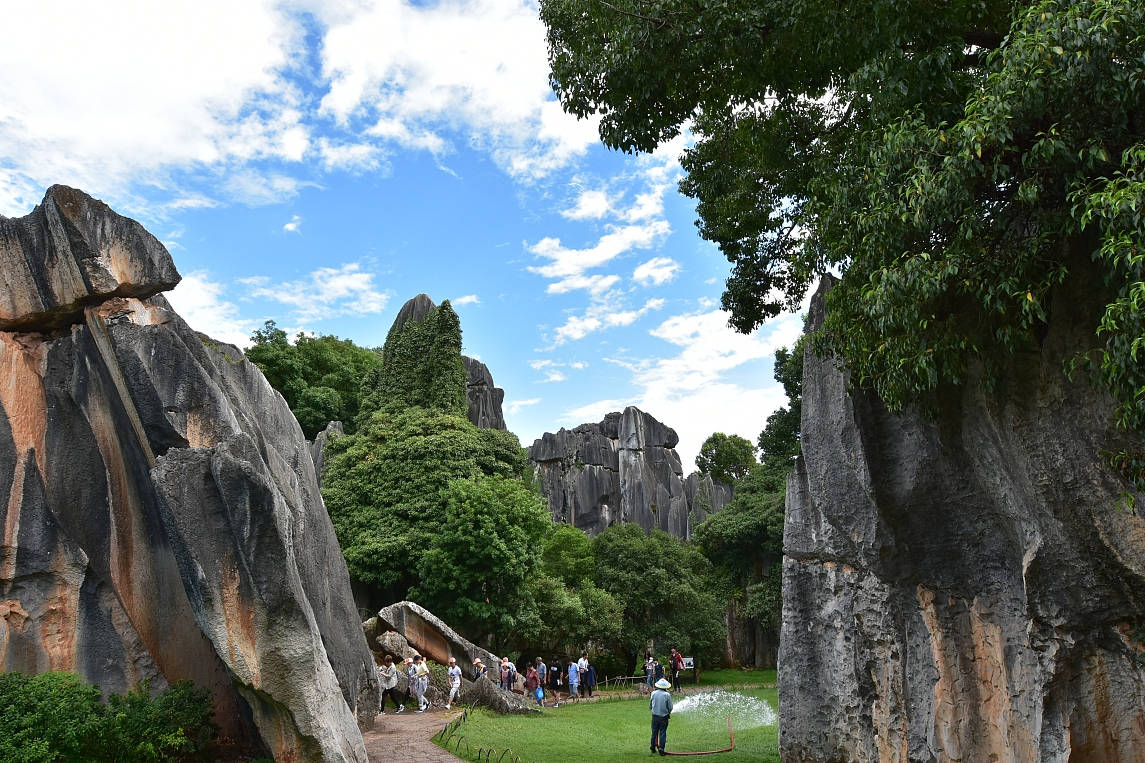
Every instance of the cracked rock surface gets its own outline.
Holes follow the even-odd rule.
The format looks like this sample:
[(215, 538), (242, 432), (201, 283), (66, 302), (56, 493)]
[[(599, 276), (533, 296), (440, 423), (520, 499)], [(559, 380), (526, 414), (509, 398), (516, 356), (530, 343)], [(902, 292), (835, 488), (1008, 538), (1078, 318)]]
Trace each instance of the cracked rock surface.
[(185, 678), (211, 690), (222, 735), (243, 750), (264, 751), (279, 760), (366, 761), (359, 723), (370, 724), (377, 707), (377, 682), (351, 594), (348, 574), (315, 480), (313, 463), (301, 431), (285, 403), (237, 347), (212, 342), (192, 331), (159, 293), (179, 281), (168, 252), (142, 227), (75, 189), (54, 186), (32, 214), (0, 222), (0, 451), (0, 669), (32, 672), (72, 670), (107, 691), (123, 692), (149, 677), (155, 689)]
[[(784, 761), (1145, 761), (1145, 676), (1141, 643), (1130, 636), (1145, 620), (1145, 520), (1123, 504), (1124, 487), (1098, 455), (1103, 448), (1139, 447), (1112, 427), (1113, 404), (1083, 379), (1067, 380), (1062, 361), (1086, 345), (1084, 309), (1095, 301), (1074, 283), (1053, 306), (1051, 323), (1039, 349), (1016, 357), (1006, 378), (991, 392), (974, 380), (942, 402), (935, 416), (890, 414), (873, 394), (853, 390), (833, 361), (806, 355), (803, 389), (802, 455), (789, 478), (784, 544), (783, 621), (779, 658), (780, 746)], [(824, 286), (811, 305), (809, 328), (822, 324)]]

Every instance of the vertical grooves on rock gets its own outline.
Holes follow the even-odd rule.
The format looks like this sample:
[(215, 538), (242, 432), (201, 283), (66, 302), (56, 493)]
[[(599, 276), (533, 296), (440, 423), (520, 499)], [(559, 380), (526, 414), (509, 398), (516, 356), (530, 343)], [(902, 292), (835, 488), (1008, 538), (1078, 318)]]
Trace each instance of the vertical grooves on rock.
[(112, 347), (110, 336), (107, 331), (106, 325), (93, 308), (89, 307), (84, 310), (85, 320), (97, 349), (110, 378), (140, 446), (140, 451), (146, 460), (149, 470), (155, 468), (155, 459), (147, 438), (139, 415), (128, 389)]

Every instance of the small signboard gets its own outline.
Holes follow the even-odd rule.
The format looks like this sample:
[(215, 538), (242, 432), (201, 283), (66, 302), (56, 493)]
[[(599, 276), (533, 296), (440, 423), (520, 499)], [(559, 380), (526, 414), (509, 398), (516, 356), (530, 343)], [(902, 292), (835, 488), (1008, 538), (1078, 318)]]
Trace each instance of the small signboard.
[(694, 669), (694, 657), (683, 657), (683, 668), (689, 670)]

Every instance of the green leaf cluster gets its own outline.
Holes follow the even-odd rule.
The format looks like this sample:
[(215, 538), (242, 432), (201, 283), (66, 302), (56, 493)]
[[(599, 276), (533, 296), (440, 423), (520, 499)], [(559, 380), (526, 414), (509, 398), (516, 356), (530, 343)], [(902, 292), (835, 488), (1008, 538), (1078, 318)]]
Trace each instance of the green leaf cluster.
[(460, 320), (446, 299), (421, 321), (409, 320), (392, 328), (384, 344), (382, 365), (378, 372), (364, 382), (365, 395), (361, 415), (363, 419), (375, 410), (394, 411), (416, 406), (466, 416), (468, 409), (465, 368), (461, 358), (462, 336)]
[(479, 641), (489, 637), (494, 645), (504, 644), (510, 635), (521, 630), (536, 630), (538, 626), (535, 604), (527, 583), (535, 577), (541, 565), (541, 545), (553, 522), (543, 499), (519, 480), (500, 475), (453, 479), (446, 486), (442, 496), (445, 509), (443, 522), (430, 535), (427, 546), (415, 562), (420, 581), (409, 593), (411, 599), (422, 603), (436, 614)]
[(661, 648), (674, 647), (705, 660), (717, 660), (727, 634), (723, 617), (728, 591), (722, 586), (710, 562), (695, 546), (657, 529), (648, 534), (635, 523), (616, 523), (592, 539), (596, 586), (609, 595), (620, 605), (622, 614), (620, 633), (614, 643), (615, 650), (625, 655), (630, 666), (635, 667), (636, 659), (651, 641)]
[(1145, 6), (1136, 0), (984, 0), (954, 3), (893, 0), (852, 3), (757, 0), (541, 0), (541, 16), (548, 28), (551, 81), (566, 109), (580, 116), (601, 115), (601, 139), (615, 149), (649, 151), (690, 121), (697, 141), (684, 155), (681, 191), (697, 199), (700, 234), (718, 245), (734, 266), (722, 301), (735, 328), (746, 332), (785, 309), (796, 309), (813, 279), (830, 272), (842, 275), (830, 292), (816, 350), (847, 363), (854, 381), (874, 389), (892, 409), (929, 399), (945, 385), (963, 383), (971, 373), (999, 379), (1014, 354), (1037, 349), (1057, 298), (1079, 284), (1102, 283), (1106, 297), (1090, 326), (1102, 383), (1116, 396), (1122, 425), (1139, 432), (1143, 389), (1135, 361), (1141, 335), (1139, 318), (1140, 154), (1145, 125)]
[(434, 536), (446, 524), (452, 481), (491, 476), (521, 479), (528, 465), (516, 436), (508, 432), (474, 427), (463, 414), (412, 407), (401, 411), (379, 410), (365, 420), (356, 434), (334, 439), (327, 447), (322, 493), (353, 579), (384, 589), (390, 601), (404, 598), (409, 588), (417, 584), (419, 558), (433, 546)]
[(376, 375), (383, 361), (376, 351), (360, 347), (349, 340), (341, 340), (333, 336), (313, 337), (300, 333), (292, 345), (285, 334), (272, 319), (252, 334), (253, 345), (245, 351), (247, 358), (256, 364), (270, 383), (284, 398), (294, 414), (307, 438), (312, 439), (331, 421), (342, 421), (346, 432), (353, 432), (360, 408), (363, 378)]
[(88, 684), (72, 673), (48, 672), (29, 677), (19, 672), (0, 673), (0, 760), (16, 763), (46, 763), (51, 760), (84, 762), (205, 760), (218, 730), (210, 720), (214, 710), (208, 692), (181, 680), (153, 698), (148, 682), (123, 695), (110, 694), (105, 705), (99, 688)]
[(716, 432), (709, 436), (703, 443), (695, 460), (697, 469), (702, 473), (710, 476), (715, 480), (731, 485), (746, 475), (752, 466), (756, 465), (755, 448), (749, 441), (738, 435), (727, 435), (721, 432)]

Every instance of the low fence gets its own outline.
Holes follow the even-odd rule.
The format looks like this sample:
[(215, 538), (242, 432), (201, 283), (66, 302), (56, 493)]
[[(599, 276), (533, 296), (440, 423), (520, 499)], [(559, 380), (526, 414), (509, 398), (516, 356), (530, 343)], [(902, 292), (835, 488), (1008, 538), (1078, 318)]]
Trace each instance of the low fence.
[(464, 735), (460, 733), (461, 726), (467, 720), (475, 705), (469, 705), (462, 713), (447, 724), (431, 738), (439, 743), (442, 747), (460, 757), (462, 756), (461, 747), (465, 748), (464, 759), (488, 763), (534, 763), (536, 761), (525, 761), (510, 748), (499, 750), (495, 748), (479, 746), (474, 749)]

